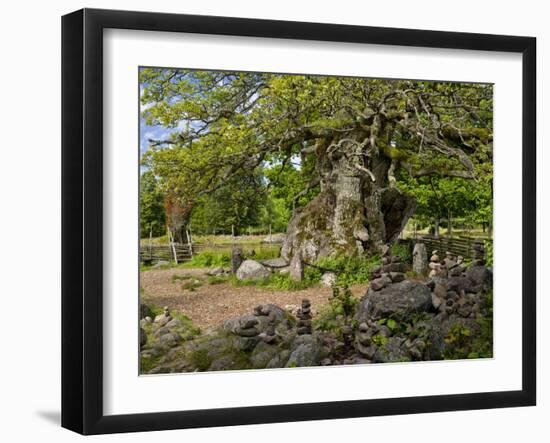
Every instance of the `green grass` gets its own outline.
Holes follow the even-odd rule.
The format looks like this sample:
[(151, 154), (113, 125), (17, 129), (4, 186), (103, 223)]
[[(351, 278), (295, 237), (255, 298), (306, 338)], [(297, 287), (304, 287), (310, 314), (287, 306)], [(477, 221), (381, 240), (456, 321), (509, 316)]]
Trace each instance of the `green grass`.
[(192, 278), (192, 276), (188, 274), (179, 274), (181, 275), (173, 274), (171, 278), (172, 283), (179, 281), (187, 280)]
[(229, 277), (224, 275), (219, 275), (221, 276), (209, 276), (206, 278), (206, 282), (210, 285), (213, 285), (222, 284), (228, 281), (229, 279)]
[(390, 254), (393, 256), (399, 256), (404, 263), (412, 263), (412, 254), (408, 244), (400, 244), (396, 242), (396, 243), (392, 244), (390, 250)]
[[(376, 255), (369, 257), (361, 257), (357, 256), (347, 257), (329, 257), (320, 259), (316, 264), (319, 267), (332, 270), (337, 273), (337, 284), (343, 286), (350, 286), (355, 284), (368, 283), (371, 270), (380, 264), (380, 258)], [(318, 270), (320, 279), (320, 277), (323, 271)]]
[(185, 268), (210, 267), (229, 267), (231, 260), (231, 251), (204, 250), (199, 253), (194, 254), (190, 261), (179, 264), (178, 267)]
[[(170, 315), (175, 319), (178, 319), (192, 334), (196, 335), (200, 335), (200, 329), (194, 325), (192, 321), (188, 316), (183, 313), (176, 311), (170, 311)], [(163, 307), (156, 305), (147, 303), (147, 305), (151, 309), (152, 315), (152, 320), (158, 315), (162, 314), (164, 311)]]
[[(231, 263), (231, 248), (224, 249), (212, 248), (206, 248), (195, 254), (189, 261), (179, 264), (178, 267), (185, 268), (210, 267), (229, 267)], [(279, 246), (265, 245), (256, 247), (242, 247), (245, 258), (260, 261), (279, 257), (280, 251)]]
[(288, 274), (273, 273), (269, 277), (261, 279), (254, 279), (240, 280), (233, 276), (229, 278), (233, 286), (238, 287), (254, 286), (277, 290), (294, 291), (301, 290), (318, 285), (320, 275), (316, 272), (314, 270), (310, 271), (306, 268), (304, 279), (301, 281), (293, 281)]
[(181, 289), (184, 290), (195, 291), (196, 288), (201, 287), (203, 283), (199, 280), (192, 280), (194, 281), (189, 281), (184, 283), (181, 285)]

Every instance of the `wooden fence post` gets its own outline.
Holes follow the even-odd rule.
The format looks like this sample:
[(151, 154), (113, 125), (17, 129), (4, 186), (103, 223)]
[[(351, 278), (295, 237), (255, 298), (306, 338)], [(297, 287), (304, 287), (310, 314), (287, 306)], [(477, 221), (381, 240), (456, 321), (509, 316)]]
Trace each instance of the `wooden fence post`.
[(169, 233), (169, 240), (170, 244), (173, 254), (176, 266), (178, 264), (178, 260), (176, 250), (175, 245), (173, 241), (173, 236), (170, 230)]
[(193, 251), (192, 242), (191, 233), (191, 229), (190, 227), (187, 231), (187, 235), (188, 245), (191, 258), (192, 256), (193, 258)]
[(152, 223), (150, 226), (149, 247), (149, 258), (152, 262)]

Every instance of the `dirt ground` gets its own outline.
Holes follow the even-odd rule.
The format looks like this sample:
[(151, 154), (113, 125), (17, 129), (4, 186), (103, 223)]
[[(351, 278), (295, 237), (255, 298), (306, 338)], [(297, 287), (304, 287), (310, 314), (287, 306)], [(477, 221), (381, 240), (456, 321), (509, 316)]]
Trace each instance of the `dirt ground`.
[[(194, 324), (204, 330), (219, 326), (224, 320), (252, 312), (254, 307), (260, 304), (273, 303), (283, 308), (287, 305), (300, 305), (302, 298), (310, 299), (313, 311), (318, 311), (327, 304), (331, 292), (331, 288), (310, 288), (298, 291), (273, 290), (254, 286), (235, 287), (229, 282), (217, 284), (210, 284), (206, 282), (192, 291), (182, 288), (182, 284), (190, 280), (173, 280), (173, 276), (190, 275), (200, 278), (205, 276), (206, 269), (166, 269), (164, 270), (149, 270), (141, 273), (142, 302), (154, 304), (160, 306), (167, 306), (172, 310), (180, 311), (190, 317)], [(358, 297), (364, 294), (368, 285), (358, 285), (351, 288), (354, 295)]]

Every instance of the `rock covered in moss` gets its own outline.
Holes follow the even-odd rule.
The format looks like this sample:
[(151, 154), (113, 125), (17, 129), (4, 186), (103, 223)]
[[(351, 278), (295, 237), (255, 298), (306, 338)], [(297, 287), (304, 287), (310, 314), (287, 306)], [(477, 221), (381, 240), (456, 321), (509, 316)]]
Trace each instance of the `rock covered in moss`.
[(357, 313), (357, 321), (362, 322), (387, 317), (397, 317), (403, 319), (409, 318), (416, 313), (429, 311), (432, 306), (432, 299), (430, 290), (424, 283), (406, 280), (401, 282), (389, 285), (378, 291), (376, 291), (370, 288), (360, 301)]
[(296, 337), (292, 343), (290, 350), (290, 355), (285, 367), (299, 367), (318, 366), (323, 358), (324, 356), (321, 342), (317, 336), (308, 334), (306, 335), (300, 335)]

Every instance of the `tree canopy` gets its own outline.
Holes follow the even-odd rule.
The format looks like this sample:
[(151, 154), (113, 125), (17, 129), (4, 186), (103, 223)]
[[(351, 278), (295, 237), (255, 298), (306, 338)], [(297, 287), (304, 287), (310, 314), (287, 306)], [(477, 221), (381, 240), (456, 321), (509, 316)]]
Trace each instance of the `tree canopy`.
[[(207, 196), (227, 192), (236, 196), (247, 188), (237, 189), (245, 177), (252, 177), (269, 198), (277, 198), (288, 210), (291, 218), (313, 221), (311, 211), (304, 208), (316, 201), (334, 205), (334, 210), (324, 218), (336, 231), (350, 205), (360, 204), (353, 210), (363, 214), (350, 223), (350, 233), (345, 229), (333, 239), (333, 244), (347, 244), (354, 248), (357, 240), (370, 249), (392, 240), (416, 207), (419, 213), (428, 216), (445, 208), (461, 213), (475, 213), (478, 221), (490, 218), (492, 203), (492, 85), (464, 83), (236, 72), (197, 71), (180, 69), (142, 68), (140, 72), (141, 101), (145, 108), (142, 115), (148, 125), (159, 125), (173, 130), (165, 139), (151, 139), (143, 161), (157, 178), (161, 191), (173, 193), (181, 207), (194, 208), (209, 201)], [(293, 249), (301, 248), (295, 238)], [(404, 198), (415, 197), (417, 204)], [(344, 205), (343, 195), (349, 196)]]

